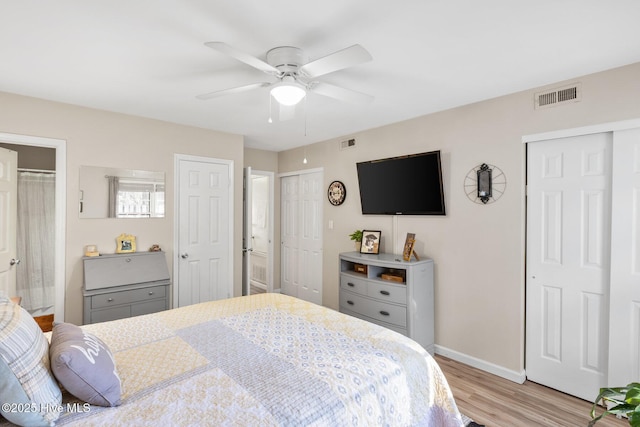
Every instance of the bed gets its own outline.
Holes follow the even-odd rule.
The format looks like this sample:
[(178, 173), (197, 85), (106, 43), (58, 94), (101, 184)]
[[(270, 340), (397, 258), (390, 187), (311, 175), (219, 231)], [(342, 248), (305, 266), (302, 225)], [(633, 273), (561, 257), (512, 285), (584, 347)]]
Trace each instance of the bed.
[(62, 395), (61, 412), (54, 424), (67, 426), (112, 425), (180, 425), (295, 426), (302, 425), (333, 426), (413, 425), (428, 426), (463, 426), (462, 421), (445, 378), (433, 358), (415, 342), (406, 337), (382, 327), (302, 300), (278, 294), (261, 294), (198, 304), (142, 316), (83, 326), (82, 331), (99, 338), (112, 353), (121, 388), (121, 398), (116, 407), (88, 405), (67, 392)]

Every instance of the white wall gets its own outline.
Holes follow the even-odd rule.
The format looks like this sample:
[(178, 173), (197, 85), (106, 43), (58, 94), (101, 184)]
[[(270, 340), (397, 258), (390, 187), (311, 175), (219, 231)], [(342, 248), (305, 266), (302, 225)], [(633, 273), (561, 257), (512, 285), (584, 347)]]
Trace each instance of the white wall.
[[(82, 323), (82, 263), (83, 247), (88, 244), (97, 244), (102, 253), (113, 253), (115, 249), (115, 238), (123, 232), (137, 236), (137, 250), (145, 250), (155, 243), (159, 244), (167, 254), (168, 266), (172, 269), (173, 246), (174, 200), (173, 175), (174, 153), (186, 154), (234, 160), (234, 183), (242, 183), (243, 151), (243, 138), (239, 136), (132, 116), (91, 109), (0, 92), (0, 132), (60, 139), (67, 142), (66, 298), (65, 320), (77, 324)], [(78, 219), (79, 185), (79, 170), (81, 165), (102, 166), (165, 172), (166, 184), (166, 218), (140, 219)], [(233, 235), (235, 248), (241, 248), (242, 185), (236, 185), (234, 192), (234, 213)], [(234, 295), (241, 295), (241, 257), (234, 258)]]
[[(534, 111), (533, 95), (539, 88), (461, 107), (312, 145), (306, 148), (307, 165), (302, 165), (303, 149), (295, 149), (279, 153), (279, 172), (324, 167), (325, 186), (334, 180), (341, 180), (347, 187), (347, 200), (339, 208), (324, 202), (324, 304), (334, 309), (338, 309), (338, 252), (354, 250), (348, 236), (353, 230), (365, 228), (382, 230), (383, 250), (392, 251), (392, 217), (361, 215), (355, 162), (440, 149), (442, 154), (447, 215), (443, 217), (399, 217), (397, 241), (402, 246), (407, 231), (416, 233), (418, 254), (435, 260), (436, 292), (436, 345), (487, 362), (516, 375), (521, 374), (524, 368), (524, 307), (525, 147), (521, 142), (522, 135), (640, 117), (640, 63), (608, 71), (571, 80), (582, 84), (582, 101)], [(490, 163), (502, 169), (507, 177), (506, 193), (497, 203), (486, 205), (475, 204), (466, 197), (463, 186), (466, 174), (480, 163)], [(340, 151), (339, 142), (354, 137), (357, 148)], [(328, 230), (328, 221), (333, 221), (334, 229)]]

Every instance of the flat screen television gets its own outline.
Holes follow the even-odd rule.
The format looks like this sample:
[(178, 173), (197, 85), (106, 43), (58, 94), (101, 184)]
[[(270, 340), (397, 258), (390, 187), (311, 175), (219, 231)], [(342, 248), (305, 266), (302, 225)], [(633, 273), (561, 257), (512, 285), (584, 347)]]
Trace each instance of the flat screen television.
[(356, 163), (357, 167), (362, 213), (374, 215), (445, 215), (445, 209), (440, 154), (440, 150), (423, 153)]

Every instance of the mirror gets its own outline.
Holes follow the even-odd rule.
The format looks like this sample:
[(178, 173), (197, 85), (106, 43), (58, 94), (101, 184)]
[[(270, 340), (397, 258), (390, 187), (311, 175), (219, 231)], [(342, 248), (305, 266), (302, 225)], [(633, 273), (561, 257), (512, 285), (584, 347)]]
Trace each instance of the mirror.
[(80, 166), (79, 218), (163, 218), (165, 209), (165, 178), (163, 172), (159, 172), (90, 166)]

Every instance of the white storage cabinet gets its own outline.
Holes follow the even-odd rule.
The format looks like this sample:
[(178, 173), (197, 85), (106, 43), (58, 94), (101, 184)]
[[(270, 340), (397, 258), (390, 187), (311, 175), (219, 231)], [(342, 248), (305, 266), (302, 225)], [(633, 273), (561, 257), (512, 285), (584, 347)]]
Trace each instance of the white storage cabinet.
[(350, 252), (340, 254), (339, 308), (341, 312), (384, 326), (411, 338), (416, 341), (431, 354), (434, 355), (434, 296), (433, 263), (432, 259), (404, 261), (401, 255), (383, 254), (374, 255)]

